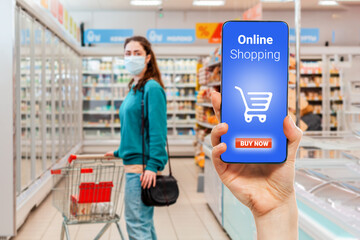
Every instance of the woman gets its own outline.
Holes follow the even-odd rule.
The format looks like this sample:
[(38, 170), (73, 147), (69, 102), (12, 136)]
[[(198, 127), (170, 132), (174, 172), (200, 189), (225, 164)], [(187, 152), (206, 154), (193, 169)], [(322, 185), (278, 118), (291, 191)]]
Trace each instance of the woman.
[[(156, 185), (156, 173), (163, 170), (168, 158), (165, 148), (167, 131), (166, 96), (164, 90), (164, 86), (151, 45), (146, 38), (139, 36), (135, 36), (130, 38), (126, 39), (124, 46), (125, 50), (125, 67), (133, 77), (129, 84), (130, 91), (121, 105), (119, 112), (121, 127), (121, 141), (118, 150), (106, 153), (105, 156), (113, 156), (122, 158), (125, 166), (125, 217), (128, 235), (130, 239), (157, 239), (153, 219), (154, 208), (144, 205), (141, 200), (141, 188), (149, 188)], [(141, 105), (142, 97), (144, 101), (145, 131), (145, 170), (143, 173), (142, 158)]]

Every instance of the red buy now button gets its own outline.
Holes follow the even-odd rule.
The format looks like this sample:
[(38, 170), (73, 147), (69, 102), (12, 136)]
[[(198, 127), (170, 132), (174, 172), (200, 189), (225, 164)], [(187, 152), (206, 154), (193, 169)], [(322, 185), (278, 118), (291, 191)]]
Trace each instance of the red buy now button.
[(236, 138), (235, 145), (236, 148), (272, 148), (272, 139), (270, 138)]

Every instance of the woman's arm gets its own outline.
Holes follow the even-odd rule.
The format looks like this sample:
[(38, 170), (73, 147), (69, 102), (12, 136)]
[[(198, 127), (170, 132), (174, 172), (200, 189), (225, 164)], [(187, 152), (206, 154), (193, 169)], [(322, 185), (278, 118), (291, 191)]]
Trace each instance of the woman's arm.
[(155, 82), (150, 82), (146, 84), (145, 95), (145, 104), (147, 107), (147, 115), (149, 127), (149, 159), (147, 163), (146, 170), (152, 171), (156, 173), (160, 170), (163, 170), (165, 165), (167, 161), (167, 154), (165, 148), (166, 144), (167, 128), (166, 101), (165, 93), (161, 86)]

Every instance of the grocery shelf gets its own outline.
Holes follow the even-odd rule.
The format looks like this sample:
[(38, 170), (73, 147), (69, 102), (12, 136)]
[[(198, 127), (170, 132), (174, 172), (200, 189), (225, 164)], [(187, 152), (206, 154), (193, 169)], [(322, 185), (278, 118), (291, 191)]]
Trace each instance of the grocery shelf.
[[(119, 135), (120, 124), (113, 123), (117, 120), (118, 109), (124, 100), (128, 90), (128, 83), (131, 79), (129, 73), (125, 70), (123, 58), (100, 56), (98, 57), (87, 57), (83, 59), (83, 89), (85, 97), (83, 97), (83, 105), (84, 109), (105, 109), (109, 108), (112, 110), (83, 110), (82, 115), (84, 119), (83, 130), (84, 128), (84, 140), (95, 138), (108, 139), (117, 139)], [(163, 58), (165, 59), (158, 58), (158, 64), (164, 82), (166, 87), (173, 89), (171, 94), (167, 94), (167, 98), (168, 104), (175, 103), (171, 109), (178, 109), (167, 111), (169, 117), (174, 116), (173, 119), (177, 116), (180, 118), (195, 114), (194, 104), (193, 103), (196, 99), (194, 95), (196, 85), (195, 81), (196, 75), (195, 66), (191, 65), (195, 59)], [(167, 123), (175, 133), (177, 128), (194, 128), (194, 123), (187, 119), (183, 123), (181, 119), (178, 121), (174, 120)], [(101, 116), (105, 116), (109, 124), (88, 124), (88, 122), (97, 122)], [(179, 96), (181, 92), (186, 92), (181, 96)], [(97, 70), (100, 69), (112, 69), (110, 70)], [(180, 110), (178, 108), (187, 108)], [(188, 109), (191, 104), (191, 109)], [(179, 129), (179, 132), (184, 132)]]
[(115, 125), (109, 124), (83, 124), (83, 127), (86, 128), (110, 128), (114, 126)]
[(210, 103), (201, 103), (197, 102), (196, 104), (199, 106), (207, 107), (212, 108), (213, 108), (212, 104)]
[(210, 87), (215, 86), (220, 86), (221, 84), (220, 80), (219, 82), (215, 82), (207, 83), (206, 85)]
[(105, 75), (112, 74), (112, 71), (83, 71), (82, 73), (85, 75), (100, 75), (104, 74)]
[(171, 111), (167, 111), (167, 114), (195, 114), (195, 110), (169, 110)]
[(97, 98), (83, 98), (83, 101), (110, 101), (113, 99), (109, 98), (103, 99)]
[(106, 88), (110, 88), (114, 86), (113, 84), (100, 84), (94, 83), (92, 84), (83, 84), (83, 87), (91, 87)]
[(170, 123), (172, 124), (168, 124), (168, 128), (175, 128), (173, 127), (178, 128), (194, 128), (194, 123), (185, 124), (177, 123)]
[(196, 74), (196, 71), (176, 71), (172, 74), (179, 74), (177, 75), (184, 74)]
[(180, 84), (176, 84), (166, 85), (166, 87), (171, 88), (194, 88), (196, 87), (196, 83), (178, 83)]
[(115, 114), (119, 112), (115, 111), (97, 111), (93, 110), (91, 111), (83, 111), (83, 114), (91, 114), (96, 115), (100, 114), (105, 115)]
[(208, 64), (206, 67), (211, 68), (216, 66), (221, 65), (221, 61), (217, 62), (216, 62)]
[(217, 125), (214, 125), (207, 123), (199, 121), (196, 121), (196, 123), (203, 127), (211, 129)]
[(167, 100), (170, 101), (196, 101), (196, 97), (168, 97)]

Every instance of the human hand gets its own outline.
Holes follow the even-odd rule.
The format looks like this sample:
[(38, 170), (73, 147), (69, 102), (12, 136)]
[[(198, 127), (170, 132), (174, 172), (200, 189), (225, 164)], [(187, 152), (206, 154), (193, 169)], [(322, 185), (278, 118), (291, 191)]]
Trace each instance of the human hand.
[(105, 152), (104, 156), (114, 157), (114, 153), (111, 151), (106, 153)]
[[(269, 238), (271, 235), (275, 240), (277, 236), (282, 236), (288, 239), (292, 239), (288, 234), (284, 234), (281, 229), (288, 231), (292, 230), (296, 232), (292, 232), (293, 236), (297, 233), (297, 210), (294, 190), (295, 162), (296, 154), (302, 134), (302, 131), (297, 127), (288, 115), (284, 120), (283, 125), (284, 133), (288, 140), (288, 154), (286, 162), (281, 164), (231, 164), (225, 163), (220, 159), (220, 155), (225, 152), (227, 147), (225, 143), (220, 143), (220, 137), (228, 132), (228, 125), (225, 123), (221, 123), (214, 127), (211, 134), (213, 148), (212, 155), (213, 163), (220, 178), (238, 200), (248, 207), (253, 213), (257, 227), (259, 239)], [(214, 110), (219, 121), (220, 119), (220, 113), (221, 95), (217, 92), (213, 92), (211, 97)], [(273, 222), (278, 224), (274, 226), (269, 223)], [(287, 227), (291, 222), (292, 228)], [(287, 222), (279, 224), (283, 220)], [(261, 225), (259, 230), (258, 224)], [(258, 232), (264, 230), (265, 232)], [(276, 239), (282, 239), (281, 237)]]
[(156, 185), (156, 173), (152, 171), (148, 170), (145, 170), (145, 172), (141, 174), (140, 178), (141, 184), (141, 185), (144, 189), (146, 188), (150, 188), (151, 186), (155, 187)]

